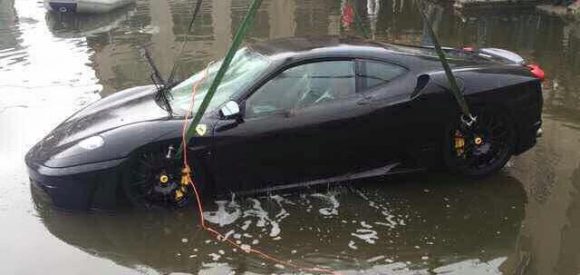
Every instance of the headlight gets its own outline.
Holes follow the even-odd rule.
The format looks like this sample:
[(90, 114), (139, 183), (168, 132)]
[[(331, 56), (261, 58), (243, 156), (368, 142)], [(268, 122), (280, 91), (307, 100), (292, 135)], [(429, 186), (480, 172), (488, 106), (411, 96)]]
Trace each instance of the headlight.
[(78, 143), (78, 146), (84, 149), (89, 150), (93, 150), (98, 148), (104, 145), (104, 139), (100, 136), (94, 136), (83, 140)]

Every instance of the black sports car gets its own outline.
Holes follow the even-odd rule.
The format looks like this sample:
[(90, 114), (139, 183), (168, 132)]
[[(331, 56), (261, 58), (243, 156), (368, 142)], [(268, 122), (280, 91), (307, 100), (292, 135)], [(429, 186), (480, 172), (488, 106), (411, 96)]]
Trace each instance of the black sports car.
[[(396, 45), (350, 38), (321, 38), (287, 38), (254, 44), (238, 51), (187, 149), (194, 179), (206, 194), (277, 189), (443, 167), (470, 177), (482, 177), (501, 169), (510, 158), (531, 148), (540, 132), (542, 103), (541, 80), (543, 73), (539, 67), (527, 64), (518, 54), (498, 49), (444, 49), (469, 105), (478, 118), (468, 132), (460, 123), (460, 109), (449, 89), (440, 61), (432, 48)], [(219, 61), (171, 89), (169, 101), (171, 113), (155, 97), (156, 89), (152, 86), (137, 87), (120, 92), (100, 100), (73, 115), (32, 148), (26, 157), (32, 184), (50, 197), (56, 206), (67, 208), (113, 208), (122, 204), (179, 207), (194, 199), (190, 187), (181, 186), (181, 167), (172, 155), (180, 143), (185, 115), (189, 112), (192, 86), (207, 74), (207, 78), (198, 85), (193, 109), (195, 113), (220, 65)]]

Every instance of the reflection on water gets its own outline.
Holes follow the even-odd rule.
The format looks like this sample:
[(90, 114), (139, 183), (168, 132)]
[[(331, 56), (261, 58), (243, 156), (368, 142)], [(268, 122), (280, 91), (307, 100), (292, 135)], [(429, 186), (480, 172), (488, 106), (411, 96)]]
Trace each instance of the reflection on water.
[[(308, 191), (303, 193), (219, 201), (207, 204), (206, 218), (235, 242), (265, 249), (281, 257), (305, 264), (317, 264), (339, 270), (365, 270), (398, 267), (415, 270), (454, 270), (453, 263), (464, 262), (463, 268), (477, 268), (477, 262), (468, 262), (473, 259), (486, 262), (497, 259), (496, 271), (513, 249), (524, 215), (526, 195), (521, 183), (508, 175), (502, 174), (483, 183), (467, 182), (444, 176), (410, 178), (393, 181), (377, 180), (322, 192)], [(264, 273), (283, 271), (282, 267), (273, 267), (256, 258), (243, 255), (223, 242), (215, 241), (197, 226), (197, 217), (194, 210), (172, 213), (133, 213), (112, 215), (98, 214), (72, 214), (59, 212), (40, 204), (38, 210), (41, 219), (51, 233), (62, 240), (89, 253), (112, 259), (122, 265), (150, 267), (161, 272), (177, 271), (188, 272), (225, 264), (231, 270)]]
[[(443, 44), (453, 46), (500, 47), (516, 51), (545, 68), (548, 78), (545, 84), (545, 135), (533, 150), (514, 158), (502, 174), (481, 182), (470, 182), (433, 174), (410, 177), (379, 179), (326, 190), (209, 202), (206, 217), (231, 238), (297, 262), (326, 266), (349, 273), (427, 274), (431, 273), (474, 274), (575, 274), (580, 272), (580, 152), (574, 149), (580, 147), (580, 24), (525, 11), (455, 14), (448, 6), (428, 5), (428, 11)], [(198, 227), (195, 211), (103, 214), (74, 214), (55, 211), (40, 203), (36, 209), (32, 202), (22, 159), (26, 150), (69, 114), (100, 97), (128, 87), (149, 83), (148, 70), (136, 47), (149, 45), (157, 63), (165, 74), (170, 71), (182, 41), (190, 40), (179, 66), (179, 77), (184, 78), (224, 54), (238, 25), (246, 12), (249, 0), (205, 1), (192, 35), (186, 35), (194, 0), (140, 0), (133, 6), (107, 14), (83, 17), (46, 14), (40, 1), (0, 0), (0, 218), (3, 222), (0, 233), (0, 247), (7, 248), (0, 267), (0, 274), (47, 272), (72, 273), (150, 273), (189, 272), (225, 273), (232, 270), (265, 273), (291, 271), (233, 251), (223, 243), (217, 243)], [(412, 0), (372, 0), (350, 1), (334, 0), (265, 0), (247, 40), (254, 41), (297, 35), (365, 35), (381, 41), (415, 44), (430, 43)], [(30, 258), (43, 259), (34, 265), (21, 264)], [(359, 23), (351, 15), (362, 16)]]
[(100, 14), (85, 14), (81, 15), (73, 13), (46, 13), (46, 23), (55, 37), (64, 38), (87, 37), (108, 32), (115, 29), (119, 29), (120, 25), (135, 13), (134, 7), (125, 7), (108, 13)]

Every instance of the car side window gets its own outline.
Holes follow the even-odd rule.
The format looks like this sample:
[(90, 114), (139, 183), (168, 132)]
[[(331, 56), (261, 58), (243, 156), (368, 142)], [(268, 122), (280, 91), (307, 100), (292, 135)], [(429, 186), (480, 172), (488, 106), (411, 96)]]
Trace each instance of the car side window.
[(246, 100), (246, 117), (258, 117), (273, 113), (282, 112), (286, 112), (323, 104), (331, 102), (354, 95), (356, 92), (355, 72), (354, 61), (323, 61), (319, 62), (311, 63), (296, 66), (288, 69), (279, 74), (261, 87)]
[(408, 69), (394, 64), (383, 62), (367, 60), (360, 60), (359, 63), (358, 77), (361, 82), (362, 88), (363, 91), (370, 90), (389, 83), (394, 79), (406, 73)]

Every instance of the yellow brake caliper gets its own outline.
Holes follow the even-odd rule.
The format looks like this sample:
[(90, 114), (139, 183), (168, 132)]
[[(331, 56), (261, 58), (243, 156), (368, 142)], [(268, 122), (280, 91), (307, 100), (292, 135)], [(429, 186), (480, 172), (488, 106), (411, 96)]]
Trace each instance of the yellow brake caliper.
[(465, 150), (465, 139), (461, 132), (458, 129), (455, 133), (454, 140), (454, 146), (456, 153), (458, 157), (463, 155)]
[(182, 199), (187, 192), (187, 187), (189, 183), (189, 179), (191, 176), (191, 170), (187, 167), (182, 170), (182, 175), (180, 183), (180, 188), (176, 190), (175, 195), (175, 200), (178, 201)]

